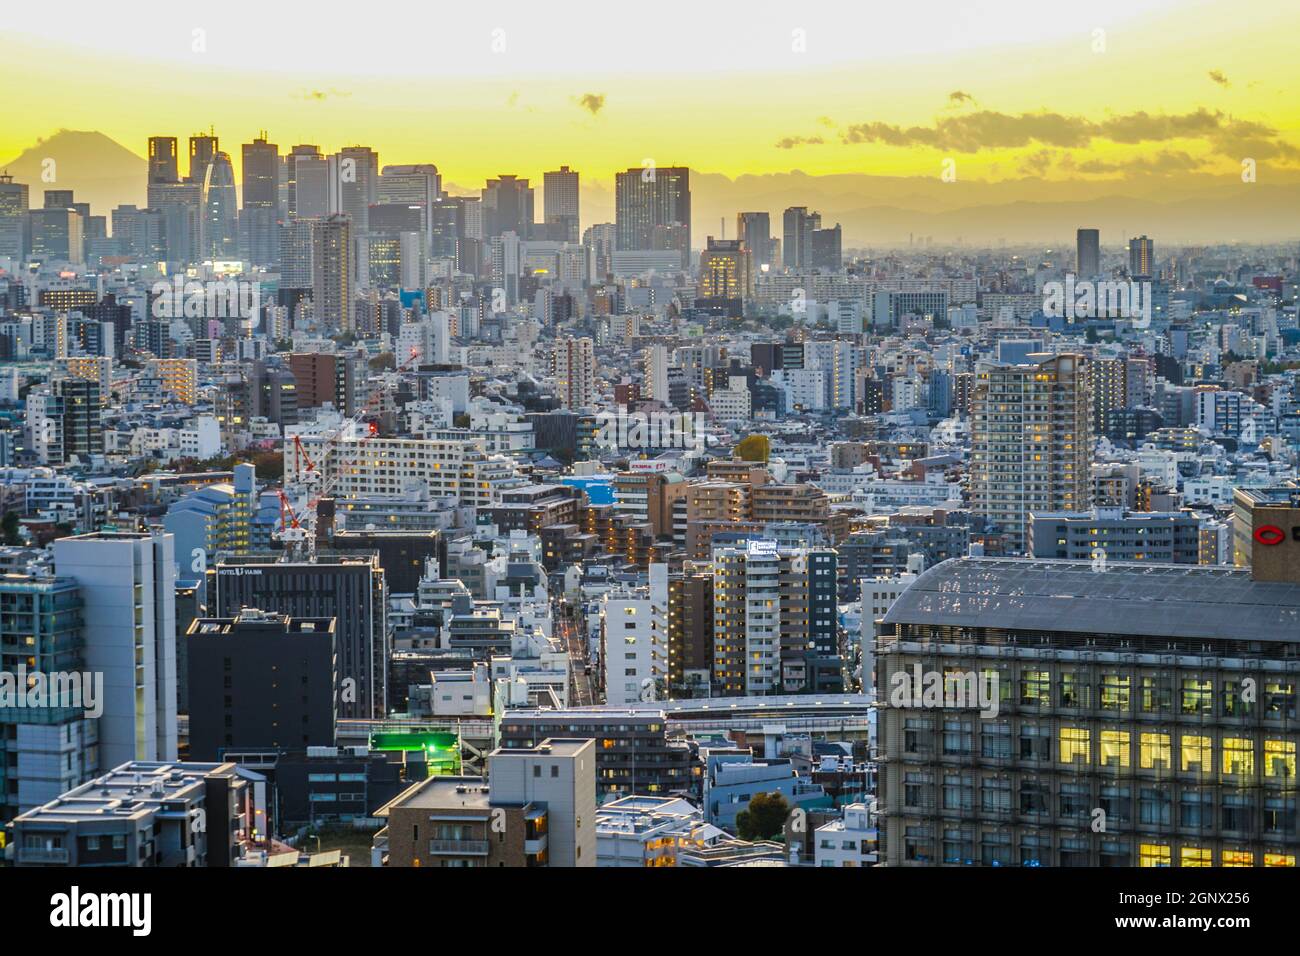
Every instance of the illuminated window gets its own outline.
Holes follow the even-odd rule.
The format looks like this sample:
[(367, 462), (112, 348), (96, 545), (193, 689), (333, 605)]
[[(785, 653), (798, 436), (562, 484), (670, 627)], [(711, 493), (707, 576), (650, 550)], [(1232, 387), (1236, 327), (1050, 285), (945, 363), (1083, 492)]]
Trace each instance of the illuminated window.
[(1180, 851), (1180, 867), (1212, 867), (1211, 856), (1211, 850), (1207, 848), (1183, 847)]
[(1252, 740), (1244, 738), (1224, 738), (1222, 747), (1223, 763), (1223, 772), (1229, 774), (1252, 774), (1254, 766), (1254, 748)]
[(1062, 728), (1060, 732), (1060, 761), (1066, 764), (1077, 763), (1090, 764), (1090, 731), (1085, 728)]
[(1291, 854), (1264, 853), (1264, 867), (1290, 867), (1292, 868), (1296, 866), (1296, 856)]
[(1189, 678), (1182, 681), (1182, 698), (1181, 709), (1183, 714), (1211, 714), (1213, 710), (1213, 693), (1212, 682), (1208, 680), (1201, 681)]
[(1186, 772), (1194, 769), (1201, 772), (1212, 772), (1213, 768), (1212, 743), (1211, 739), (1204, 736), (1186, 735), (1181, 738), (1181, 770)]
[(1101, 690), (1101, 705), (1102, 709), (1128, 711), (1130, 704), (1130, 679), (1126, 676), (1109, 674), (1103, 675)]
[(1296, 775), (1296, 741), (1289, 741), (1266, 739), (1264, 743), (1264, 768), (1266, 777), (1281, 777), (1285, 779), (1294, 779)]
[(1252, 852), (1244, 851), (1235, 851), (1223, 850), (1221, 856), (1221, 865), (1224, 867), (1253, 867), (1254, 863), (1254, 857)]
[(1145, 769), (1168, 769), (1171, 765), (1171, 746), (1169, 734), (1143, 732), (1140, 736), (1140, 768)]
[(1169, 846), (1154, 844), (1139, 844), (1139, 867), (1171, 867), (1171, 851)]
[(1100, 735), (1100, 762), (1102, 766), (1117, 766), (1126, 768), (1130, 766), (1130, 736), (1128, 732), (1103, 730)]

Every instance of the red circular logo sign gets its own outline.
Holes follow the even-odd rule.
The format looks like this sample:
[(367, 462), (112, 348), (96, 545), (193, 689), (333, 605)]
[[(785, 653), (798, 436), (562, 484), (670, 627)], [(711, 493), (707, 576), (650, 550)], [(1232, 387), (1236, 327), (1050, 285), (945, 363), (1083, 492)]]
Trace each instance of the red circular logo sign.
[(1272, 525), (1264, 525), (1255, 529), (1253, 536), (1255, 541), (1268, 546), (1273, 546), (1279, 544), (1285, 540), (1285, 534), (1279, 527)]

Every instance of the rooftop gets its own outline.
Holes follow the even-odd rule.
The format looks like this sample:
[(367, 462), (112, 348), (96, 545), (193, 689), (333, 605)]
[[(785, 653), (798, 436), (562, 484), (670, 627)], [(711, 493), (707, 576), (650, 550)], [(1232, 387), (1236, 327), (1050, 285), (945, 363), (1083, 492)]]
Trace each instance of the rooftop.
[(1247, 569), (1140, 563), (1110, 563), (1098, 570), (1089, 562), (966, 557), (945, 561), (924, 572), (903, 592), (883, 619), (886, 625), (899, 623), (1179, 638), (1300, 642), (1300, 584), (1255, 581)]

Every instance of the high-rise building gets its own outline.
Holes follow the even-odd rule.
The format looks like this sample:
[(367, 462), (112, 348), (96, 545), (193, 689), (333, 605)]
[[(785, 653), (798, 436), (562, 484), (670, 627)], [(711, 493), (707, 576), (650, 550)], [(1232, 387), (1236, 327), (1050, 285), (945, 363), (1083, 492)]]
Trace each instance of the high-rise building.
[(74, 208), (46, 208), (29, 212), (31, 256), (49, 261), (64, 262), (73, 265), (84, 264), (84, 239), (82, 218)]
[(579, 211), (579, 174), (563, 165), (559, 170), (544, 172), (544, 216), (549, 240), (575, 243), (579, 241), (580, 222)]
[(1034, 512), (1085, 511), (1091, 506), (1090, 464), (1092, 447), (1091, 402), (1088, 390), (1088, 360), (1080, 354), (1048, 356), (1038, 354), (1022, 365), (994, 365), (980, 369), (972, 409), (971, 510), (989, 529), (1006, 534), (1013, 552), (1024, 553), (1028, 548), (1028, 518)]
[(208, 164), (213, 160), (219, 151), (219, 138), (212, 134), (194, 134), (189, 139), (189, 155), (188, 180), (192, 183), (201, 185), (205, 182)]
[(98, 380), (75, 378), (70, 377), (57, 380), (53, 383), (54, 394), (61, 400), (63, 411), (62, 437), (64, 462), (75, 458), (84, 465), (88, 464), (92, 456), (102, 456), (104, 452), (104, 435), (102, 419), (105, 396)]
[(188, 660), (189, 744), (191, 759), (216, 760), (233, 751), (279, 753), (335, 744), (337, 685), (334, 620), (329, 618), (299, 618), (246, 607), (230, 618), (196, 618), (184, 635)]
[(578, 338), (564, 337), (556, 343), (552, 358), (552, 371), (555, 383), (555, 392), (563, 408), (574, 409), (589, 407), (595, 404), (595, 359), (593, 342), (588, 338)]
[(314, 225), (312, 232), (312, 299), (313, 315), (322, 328), (332, 331), (351, 332), (355, 329), (354, 312), (355, 306), (353, 294), (356, 257), (352, 240), (354, 235), (352, 221), (347, 215), (332, 215)]
[(378, 188), (380, 177), (378, 154), (369, 147), (361, 146), (344, 147), (340, 152), (329, 158), (330, 213), (347, 216), (351, 221), (351, 235), (354, 241), (370, 232), (369, 208), (378, 201)]
[(201, 195), (202, 209), (200, 223), (200, 245), (203, 257), (219, 261), (238, 260), (238, 207), (233, 168), (229, 154), (219, 150), (206, 161)]
[(278, 553), (224, 556), (209, 564), (213, 579), (207, 592), (214, 596), (213, 612), (216, 618), (236, 617), (242, 608), (254, 608), (295, 618), (334, 619), (338, 678), (338, 716), (352, 718), (385, 718), (388, 714), (387, 698), (389, 651), (386, 578), (375, 554), (320, 553), (314, 562), (285, 562)]
[[(690, 263), (691, 207), (690, 172), (687, 167), (652, 167), (630, 169), (616, 174), (615, 191), (616, 231), (616, 249), (630, 251), (678, 248), (683, 249), (682, 268), (688, 268)], [(656, 238), (656, 230), (679, 230), (682, 235), (680, 244)]]
[(502, 175), (497, 178), (487, 180), (482, 192), (483, 238), (489, 240), (508, 232), (513, 232), (521, 239), (531, 238), (534, 219), (534, 192), (527, 179), (521, 179), (513, 175)]
[(269, 265), (279, 261), (279, 236), (278, 221), (280, 161), (278, 146), (268, 142), (264, 132), (259, 138), (242, 146), (242, 205), (239, 220), (242, 255), (255, 265)]
[(841, 689), (840, 672), (844, 666), (838, 649), (835, 551), (828, 549), (780, 548), (775, 541), (751, 540), (742, 547), (717, 547), (713, 553), (714, 583), (714, 668), (712, 678), (714, 694), (725, 696), (746, 696)]
[(25, 184), (14, 182), (12, 176), (6, 173), (0, 175), (0, 257), (8, 257), (16, 260), (24, 257), (27, 245), (27, 218), (29, 207), (29, 187)]
[(1300, 850), (1297, 831), (1295, 621), (1300, 612), (1300, 580), (1279, 580), (1262, 580), (1243, 570), (1194, 566), (957, 558), (921, 573), (884, 614), (876, 646), (881, 860), (890, 866), (956, 865), (983, 866), (1295, 867)]
[(770, 217), (768, 212), (739, 212), (737, 216), (737, 237), (749, 251), (754, 274), (761, 271), (764, 265), (775, 266), (772, 256), (772, 243)]
[(788, 207), (783, 214), (783, 238), (782, 245), (783, 265), (788, 269), (804, 269), (812, 267), (812, 255), (813, 233), (821, 228), (821, 217), (819, 212), (809, 212), (808, 207)]
[(286, 186), (287, 213), (289, 218), (321, 218), (330, 214), (329, 163), (316, 145), (295, 145), (285, 159), (284, 170)]
[[(42, 706), (0, 708), (0, 822), (44, 804), (93, 777), (98, 771), (98, 721), (86, 712), (93, 709), (83, 690), (81, 702), (66, 698), (47, 702)], [(86, 624), (79, 585), (69, 577), (40, 577), (29, 574), (0, 575), (0, 672), (5, 674), (86, 675), (85, 657)]]
[(716, 240), (710, 235), (700, 256), (699, 275), (699, 295), (705, 298), (736, 299), (752, 298), (754, 287), (753, 263), (750, 251), (742, 239), (730, 240)]
[(1129, 272), (1131, 277), (1136, 280), (1148, 280), (1153, 278), (1155, 265), (1154, 241), (1144, 235), (1130, 239), (1129, 244)]
[(1076, 268), (1078, 276), (1083, 279), (1090, 279), (1100, 274), (1099, 229), (1077, 229), (1076, 242)]
[(86, 669), (103, 674), (103, 714), (98, 718), (99, 766), (112, 767), (133, 760), (158, 761), (177, 759), (177, 696), (174, 539), (168, 534), (98, 532), (56, 539), (53, 546), (56, 574), (74, 580), (80, 590), (86, 628), (84, 657)]
[(178, 147), (177, 137), (155, 136), (148, 139), (148, 183), (176, 183), (180, 181)]

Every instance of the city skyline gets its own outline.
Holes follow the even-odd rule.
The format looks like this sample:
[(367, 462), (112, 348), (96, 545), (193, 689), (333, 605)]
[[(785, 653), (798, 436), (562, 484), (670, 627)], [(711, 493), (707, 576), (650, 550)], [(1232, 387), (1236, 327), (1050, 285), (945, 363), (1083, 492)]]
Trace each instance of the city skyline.
[[(413, 55), (412, 40), (358, 18), (347, 23), (350, 48), (391, 47), (394, 56), (352, 58), (352, 72), (329, 67), (327, 26), (308, 22), (283, 24), (299, 44), (272, 43), (284, 14), (266, 11), (257, 30), (233, 31), (236, 7), (219, 23), (134, 17), (128, 26), (88, 10), (73, 26), (23, 10), (2, 30), (18, 43), (0, 72), (33, 92), (12, 109), (0, 137), (0, 156), (8, 163), (63, 129), (98, 131), (142, 159), (147, 136), (217, 129), (242, 180), (237, 143), (249, 142), (264, 128), (284, 152), (297, 143), (318, 143), (326, 153), (357, 143), (375, 148), (383, 165), (436, 162), (450, 193), (475, 193), (486, 179), (508, 172), (533, 178), (567, 164), (581, 173), (585, 225), (612, 219), (614, 173), (650, 161), (732, 181), (731, 193), (783, 196), (765, 209), (794, 204), (788, 184), (809, 177), (846, 221), (846, 242), (883, 242), (880, 234), (852, 225), (851, 211), (882, 206), (874, 192), (944, 186), (936, 198), (957, 207), (991, 204), (1014, 238), (1066, 238), (1041, 226), (1018, 230), (1010, 205), (1115, 196), (1142, 201), (1206, 195), (1229, 199), (1233, 184), (1267, 190), (1300, 184), (1300, 111), (1286, 95), (1297, 72), (1285, 44), (1300, 16), (1262, 3), (1177, 5), (1151, 0), (1136, 4), (1107, 3), (1083, 13), (997, 27), (951, 4), (926, 19), (922, 44), (918, 12), (807, 11), (733, 20), (700, 11), (704, 30), (669, 33), (656, 21), (637, 29), (652, 83), (614, 50), (620, 37), (603, 37), (595, 7), (580, 7), (555, 24), (515, 7), (446, 15), (436, 56)], [(153, 87), (165, 76), (168, 96), (128, 107), (127, 90)], [(948, 240), (980, 236), (955, 216), (933, 229)], [(554, 52), (582, 48), (584, 72), (567, 72)], [(107, 52), (114, 36), (133, 38), (130, 55)], [(401, 7), (392, 14), (418, 25), (419, 11)], [(1240, 30), (1250, 30), (1250, 46), (1225, 42)], [(1243, 184), (1243, 161), (1253, 160), (1254, 183)], [(701, 208), (696, 231), (719, 220)], [(1281, 219), (1276, 193), (1266, 205)]]

